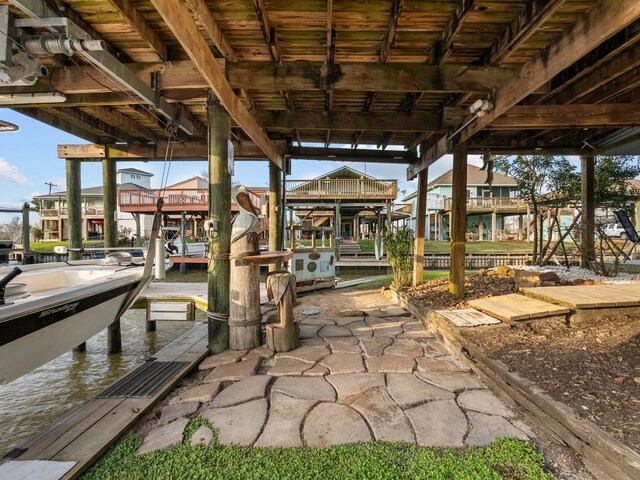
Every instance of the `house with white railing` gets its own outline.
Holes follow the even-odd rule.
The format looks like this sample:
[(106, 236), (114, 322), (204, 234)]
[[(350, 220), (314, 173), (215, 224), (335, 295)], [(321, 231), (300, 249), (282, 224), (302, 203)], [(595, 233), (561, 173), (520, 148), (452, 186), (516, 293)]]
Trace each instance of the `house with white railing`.
[[(43, 233), (43, 239), (55, 241), (68, 239), (68, 215), (66, 190), (43, 195), (34, 196), (33, 200), (39, 206), (40, 227)], [(83, 240), (99, 239), (103, 237), (104, 211), (103, 207), (104, 199), (102, 186), (81, 189), (82, 234)], [(118, 228), (127, 233), (148, 236), (151, 230), (152, 222), (152, 215), (130, 213), (117, 208), (117, 222)], [(145, 191), (150, 188), (152, 173), (146, 172), (133, 168), (126, 168), (117, 171), (118, 191), (127, 190)]]
[(391, 202), (397, 198), (397, 179), (378, 179), (349, 167), (342, 167), (316, 178), (303, 180), (287, 179), (285, 183), (285, 196), (288, 209), (296, 213), (300, 221), (314, 227), (329, 226), (336, 228), (336, 235), (345, 239), (358, 239), (371, 236), (385, 224), (387, 212), (391, 213)]
[[(467, 234), (475, 240), (526, 239), (528, 208), (525, 202), (516, 196), (516, 181), (512, 177), (494, 172), (492, 184), (487, 184), (487, 173), (476, 166), (467, 165)], [(428, 183), (427, 198), (427, 226), (426, 233), (427, 239), (440, 240), (448, 240), (452, 200), (453, 170), (449, 171)], [(415, 228), (417, 193), (413, 193), (400, 201), (410, 205), (411, 218), (407, 221), (411, 227)]]

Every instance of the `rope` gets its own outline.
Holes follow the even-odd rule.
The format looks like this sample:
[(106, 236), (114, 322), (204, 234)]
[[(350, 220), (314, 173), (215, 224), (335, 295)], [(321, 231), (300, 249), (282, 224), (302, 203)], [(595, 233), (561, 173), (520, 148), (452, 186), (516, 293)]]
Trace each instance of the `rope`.
[(215, 321), (224, 322), (228, 322), (229, 316), (229, 314), (224, 314), (216, 312), (212, 312), (208, 311), (206, 313), (208, 319)]
[(208, 256), (210, 257), (208, 258), (215, 260), (230, 260), (230, 255), (228, 254), (220, 254), (218, 255), (212, 254)]

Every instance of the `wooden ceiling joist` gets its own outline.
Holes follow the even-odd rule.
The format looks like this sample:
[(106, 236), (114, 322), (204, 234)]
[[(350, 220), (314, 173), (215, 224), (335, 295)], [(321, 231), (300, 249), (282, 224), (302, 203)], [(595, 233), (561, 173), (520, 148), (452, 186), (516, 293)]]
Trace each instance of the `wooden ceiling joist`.
[(129, 0), (108, 0), (112, 7), (118, 11), (132, 28), (140, 35), (155, 52), (161, 61), (169, 60), (167, 47), (155, 30)]
[(153, 4), (187, 53), (225, 109), (233, 119), (262, 150), (274, 165), (281, 169), (283, 165), (282, 154), (276, 148), (255, 120), (234, 93), (206, 42), (197, 28), (189, 12), (184, 4), (167, 0), (151, 0)]
[(435, 64), (444, 64), (453, 52), (454, 40), (462, 28), (464, 23), (475, 6), (477, 0), (462, 0), (456, 8), (455, 12), (447, 28), (443, 33), (443, 37), (436, 47)]
[(494, 108), (458, 133), (455, 138), (443, 137), (429, 149), (418, 164), (410, 166), (406, 174), (410, 180), (422, 170), (450, 151), (454, 141), (457, 143), (467, 141), (480, 131), (486, 128), (499, 117), (546, 82), (586, 55), (604, 41), (640, 17), (640, 3), (635, 0), (620, 0), (615, 2), (606, 2), (595, 6), (588, 14), (577, 21), (561, 35), (561, 37), (546, 50), (522, 66), (515, 77), (496, 90)]
[(525, 42), (552, 16), (553, 16), (566, 0), (534, 0), (527, 3), (521, 14), (518, 17), (507, 29), (503, 35), (496, 40), (483, 59), (483, 64), (488, 65), (499, 65), (503, 63)]
[(405, 0), (392, 0), (392, 8), (388, 23), (387, 29), (385, 35), (380, 52), (379, 59), (379, 63), (383, 64), (387, 62), (395, 41), (398, 22), (402, 13), (403, 7), (404, 9)]
[(192, 14), (198, 21), (207, 34), (210, 40), (220, 53), (224, 57), (229, 61), (233, 62), (237, 62), (237, 57), (231, 45), (223, 33), (221, 28), (215, 19), (204, 0), (184, 0), (191, 10)]

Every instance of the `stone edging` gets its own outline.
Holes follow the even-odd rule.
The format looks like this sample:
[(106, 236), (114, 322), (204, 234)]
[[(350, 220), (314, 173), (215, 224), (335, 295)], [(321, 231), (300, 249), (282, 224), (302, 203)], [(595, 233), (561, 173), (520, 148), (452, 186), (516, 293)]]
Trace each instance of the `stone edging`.
[(504, 363), (488, 358), (482, 350), (459, 333), (459, 329), (440, 316), (436, 311), (417, 302), (404, 292), (392, 289), (393, 297), (400, 305), (426, 324), (434, 332), (441, 336), (449, 348), (459, 354), (480, 377), (496, 391), (510, 398), (526, 411), (535, 424), (570, 447), (582, 458), (585, 465), (596, 478), (604, 480), (616, 479), (625, 480), (632, 480), (640, 478), (640, 455), (591, 422), (578, 417), (570, 407), (553, 399), (531, 381), (509, 370)]

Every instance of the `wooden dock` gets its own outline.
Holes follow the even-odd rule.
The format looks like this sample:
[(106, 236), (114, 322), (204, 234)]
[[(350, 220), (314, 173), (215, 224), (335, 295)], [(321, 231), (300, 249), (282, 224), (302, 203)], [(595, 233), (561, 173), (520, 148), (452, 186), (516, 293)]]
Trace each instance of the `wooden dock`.
[[(206, 323), (201, 323), (169, 345), (140, 367), (124, 377), (130, 377), (151, 362), (180, 362), (176, 371), (162, 382), (158, 390), (148, 396), (126, 396), (107, 398), (94, 398), (65, 416), (43, 431), (37, 434), (15, 449), (0, 462), (0, 478), (18, 478), (11, 472), (22, 471), (26, 462), (39, 461), (33, 464), (33, 468), (39, 468), (42, 475), (50, 469), (66, 465), (70, 467), (58, 478), (64, 480), (77, 478), (102, 455), (123, 434), (155, 404), (169, 393), (172, 388), (195, 366), (208, 354), (208, 332)], [(69, 462), (64, 464), (50, 462)]]

